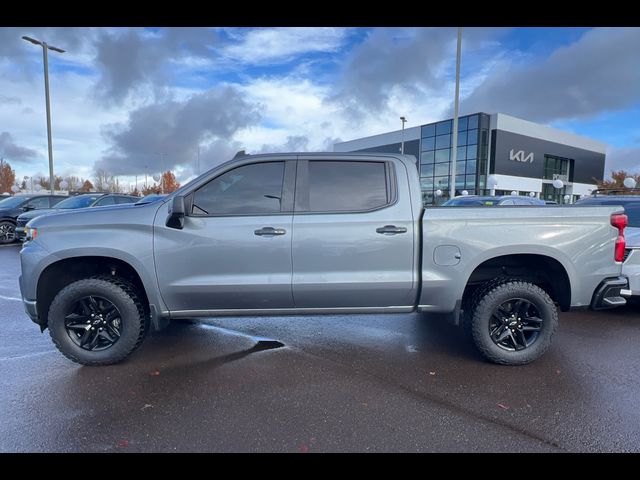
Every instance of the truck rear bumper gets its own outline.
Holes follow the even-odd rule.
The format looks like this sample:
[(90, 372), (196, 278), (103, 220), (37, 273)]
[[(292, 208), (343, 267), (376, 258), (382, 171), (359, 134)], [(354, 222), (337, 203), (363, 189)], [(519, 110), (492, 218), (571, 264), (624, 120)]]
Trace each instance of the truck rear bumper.
[(627, 288), (628, 284), (628, 279), (623, 276), (618, 276), (620, 277), (609, 278), (602, 281), (594, 293), (590, 307), (595, 310), (601, 310), (623, 306), (627, 303), (625, 299), (621, 294), (621, 290)]

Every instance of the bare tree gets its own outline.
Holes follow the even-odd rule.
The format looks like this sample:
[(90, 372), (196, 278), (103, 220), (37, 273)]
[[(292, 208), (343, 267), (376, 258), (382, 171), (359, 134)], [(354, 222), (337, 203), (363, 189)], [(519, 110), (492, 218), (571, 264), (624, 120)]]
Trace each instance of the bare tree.
[(94, 184), (95, 189), (100, 192), (110, 191), (110, 186), (113, 181), (113, 176), (104, 169), (98, 169), (94, 178), (95, 181)]

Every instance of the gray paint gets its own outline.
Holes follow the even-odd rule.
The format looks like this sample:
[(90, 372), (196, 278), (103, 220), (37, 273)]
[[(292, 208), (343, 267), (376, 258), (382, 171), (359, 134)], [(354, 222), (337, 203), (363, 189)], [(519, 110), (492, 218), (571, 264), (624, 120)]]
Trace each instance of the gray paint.
[[(163, 315), (252, 313), (305, 313), (311, 311), (405, 311), (417, 308), (434, 312), (454, 312), (466, 284), (474, 269), (486, 260), (503, 255), (529, 253), (555, 258), (565, 269), (571, 282), (571, 306), (588, 306), (595, 288), (604, 278), (619, 276), (622, 264), (612, 261), (616, 231), (608, 222), (611, 213), (623, 210), (619, 207), (484, 207), (430, 208), (423, 212), (418, 174), (412, 155), (340, 153), (308, 153), (246, 156), (214, 168), (178, 191), (185, 195), (220, 174), (241, 164), (285, 159), (324, 160), (384, 161), (393, 163), (397, 185), (397, 202), (373, 212), (353, 214), (290, 214), (259, 216), (186, 217), (184, 230), (169, 229), (165, 224), (172, 195), (154, 204), (108, 207), (49, 215), (32, 220), (28, 225), (40, 229), (37, 240), (26, 243), (21, 252), (22, 272), (20, 282), (23, 299), (33, 309), (38, 279), (45, 268), (61, 259), (96, 255), (117, 258), (130, 264), (140, 275), (152, 307)], [(257, 237), (253, 230), (267, 226), (286, 229), (285, 236)], [(376, 228), (387, 225), (406, 227), (408, 232), (389, 236), (377, 233)], [(460, 250), (460, 259), (444, 258), (434, 250), (444, 245)]]
[[(499, 130), (491, 130), (491, 173), (541, 179), (544, 173), (544, 155), (550, 155), (572, 159), (574, 166), (571, 172), (570, 182), (593, 184), (598, 180), (602, 180), (604, 175), (605, 155), (601, 153), (505, 131)], [(521, 162), (509, 159), (512, 148), (514, 152), (523, 151), (525, 158), (533, 152), (533, 162)]]

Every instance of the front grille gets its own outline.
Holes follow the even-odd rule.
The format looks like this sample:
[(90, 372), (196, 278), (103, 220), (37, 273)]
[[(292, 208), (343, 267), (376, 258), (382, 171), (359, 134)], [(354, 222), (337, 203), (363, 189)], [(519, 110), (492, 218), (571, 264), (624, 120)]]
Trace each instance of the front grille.
[(630, 254), (632, 249), (628, 248), (626, 248), (624, 254), (623, 258), (623, 262), (625, 262)]
[(19, 227), (23, 227), (27, 224), (29, 220), (27, 219), (18, 219), (17, 222), (17, 226)]

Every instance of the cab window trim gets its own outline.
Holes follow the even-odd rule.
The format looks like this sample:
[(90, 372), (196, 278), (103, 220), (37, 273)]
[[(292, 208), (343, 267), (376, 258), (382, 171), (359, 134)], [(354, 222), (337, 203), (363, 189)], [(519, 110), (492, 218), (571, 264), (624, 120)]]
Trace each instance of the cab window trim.
[[(297, 160), (289, 158), (283, 159), (271, 158), (267, 160), (250, 162), (239, 164), (229, 165), (229, 168), (218, 173), (185, 196), (185, 204), (186, 216), (195, 218), (228, 217), (255, 217), (274, 216), (293, 215), (293, 201), (295, 185), (296, 166)], [(265, 163), (283, 163), (284, 167), (282, 189), (282, 196), (280, 212), (259, 213), (233, 213), (225, 214), (221, 213), (203, 214), (193, 214), (193, 208), (194, 204), (193, 200), (196, 192), (221, 176), (239, 168)]]
[[(374, 212), (388, 208), (396, 204), (398, 200), (397, 186), (395, 164), (391, 161), (384, 161), (365, 158), (361, 159), (354, 159), (346, 157), (345, 159), (321, 158), (313, 159), (302, 159), (298, 161), (298, 165), (296, 181), (294, 213), (297, 215), (321, 215), (354, 214), (369, 213)], [(308, 168), (309, 162), (351, 162), (380, 163), (384, 164), (385, 178), (385, 185), (387, 196), (387, 202), (383, 205), (367, 209), (355, 210), (332, 210), (310, 211), (309, 179), (309, 175)]]

